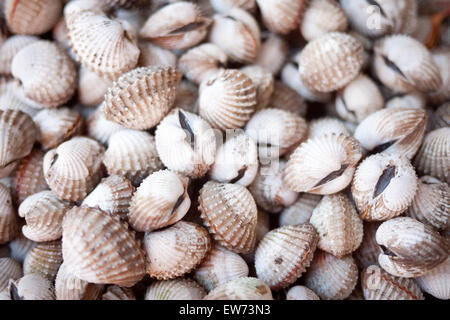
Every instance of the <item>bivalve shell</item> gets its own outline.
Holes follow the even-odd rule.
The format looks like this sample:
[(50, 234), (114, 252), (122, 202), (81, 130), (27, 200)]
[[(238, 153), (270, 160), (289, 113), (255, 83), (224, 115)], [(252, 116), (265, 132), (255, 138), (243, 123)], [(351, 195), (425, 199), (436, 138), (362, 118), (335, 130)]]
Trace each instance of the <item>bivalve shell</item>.
[(449, 276), (450, 270), (450, 258), (447, 258), (445, 261), (422, 276), (415, 279), (422, 290), (430, 294), (439, 299), (447, 300), (450, 299), (450, 280)]
[(203, 299), (206, 294), (204, 288), (195, 281), (190, 279), (176, 279), (172, 280), (168, 280), (156, 281), (149, 286), (146, 291), (145, 300), (199, 300)]
[(267, 107), (271, 100), (270, 99), (274, 89), (274, 78), (271, 72), (258, 65), (249, 65), (240, 69), (240, 71), (247, 75), (252, 81), (255, 86), (256, 90), (256, 95), (257, 101), (256, 110), (260, 110)]
[(288, 291), (286, 295), (286, 300), (320, 300), (319, 296), (310, 289), (304, 286), (297, 285), (292, 287), (288, 290)]
[(272, 73), (274, 75), (278, 74), (286, 61), (287, 56), (288, 52), (288, 45), (286, 41), (280, 37), (274, 34), (269, 34), (267, 35), (263, 35), (264, 42), (261, 44), (256, 61), (256, 64), (261, 66)]
[(11, 281), (8, 289), (11, 300), (55, 300), (55, 294), (53, 285), (51, 281), (42, 276), (38, 274), (26, 274), (21, 278), (15, 281)]
[(4, 244), (7, 243), (15, 238), (18, 232), (18, 221), (17, 214), (13, 206), (13, 204), (9, 189), (0, 183), (0, 244)]
[(330, 117), (325, 117), (314, 120), (310, 122), (309, 127), (308, 139), (312, 139), (324, 135), (336, 134), (337, 135), (342, 134), (346, 136), (351, 136), (350, 132), (346, 126), (344, 122), (336, 118)]
[(7, 75), (11, 75), (11, 64), (14, 57), (20, 50), (30, 44), (35, 42), (39, 40), (36, 36), (20, 35), (13, 35), (7, 39), (4, 43), (0, 45), (0, 74)]
[(278, 81), (275, 81), (274, 88), (269, 105), (272, 108), (284, 110), (289, 111), (302, 117), (306, 116), (307, 110), (307, 105), (302, 96), (290, 87), (282, 82)]
[(273, 300), (272, 293), (269, 287), (261, 280), (257, 278), (249, 277), (239, 278), (228, 282), (218, 287), (213, 290), (206, 296), (205, 296), (204, 300)]
[(0, 291), (1, 291), (7, 288), (9, 283), (10, 279), (15, 280), (22, 277), (23, 275), (22, 267), (20, 263), (11, 258), (0, 258)]
[(297, 28), (307, 3), (305, 0), (256, 0), (256, 1), (261, 12), (264, 23), (268, 29), (275, 33), (286, 34)]
[(121, 301), (128, 300), (136, 300), (136, 298), (134, 292), (129, 288), (122, 287), (115, 285), (111, 286), (109, 286), (105, 293), (102, 296), (102, 300), (123, 300)]
[(282, 211), (280, 215), (279, 222), (280, 226), (290, 225), (294, 225), (303, 224), (309, 221), (313, 211), (321, 199), (322, 197), (319, 195), (310, 194), (306, 193), (301, 193), (298, 197), (296, 201), (290, 206), (286, 208)]
[(79, 73), (78, 90), (78, 99), (81, 104), (87, 106), (96, 106), (102, 103), (108, 88), (112, 86), (113, 82), (109, 79), (101, 77), (96, 73), (91, 71), (85, 67), (81, 66)]
[(120, 130), (125, 129), (125, 127), (120, 125), (113, 121), (107, 120), (103, 111), (104, 104), (101, 104), (92, 115), (88, 117), (86, 124), (87, 124), (87, 132), (88, 136), (93, 138), (97, 140), (101, 143), (106, 145), (109, 139), (112, 135)]
[(23, 265), (23, 270), (25, 275), (30, 274), (38, 274), (44, 277), (53, 282), (56, 277), (59, 268), (63, 261), (63, 257), (61, 247), (61, 240), (39, 243), (32, 249), (28, 253), (25, 258)]
[(69, 272), (67, 265), (63, 263), (60, 267), (57, 274), (55, 281), (55, 288), (56, 300), (97, 300), (101, 294), (104, 288), (104, 285), (93, 284), (89, 283), (78, 278)]

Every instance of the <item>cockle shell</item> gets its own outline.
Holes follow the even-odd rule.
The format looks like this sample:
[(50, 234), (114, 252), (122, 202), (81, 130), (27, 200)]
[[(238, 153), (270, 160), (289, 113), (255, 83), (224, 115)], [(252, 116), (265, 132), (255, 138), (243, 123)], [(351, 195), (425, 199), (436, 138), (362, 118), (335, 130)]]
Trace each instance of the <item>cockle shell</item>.
[(257, 278), (249, 277), (239, 278), (228, 282), (217, 287), (204, 297), (204, 300), (273, 300), (272, 293), (269, 287), (261, 280)]
[(50, 30), (56, 23), (61, 15), (63, 5), (61, 0), (5, 0), (4, 7), (4, 14), (8, 27), (13, 33), (20, 34), (31, 34), (35, 35), (42, 34)]
[(19, 234), (14, 240), (10, 241), (8, 245), (10, 250), (10, 255), (13, 259), (22, 263), (23, 263), (24, 260), (29, 251), (34, 248), (37, 243), (28, 239), (20, 232)]
[(365, 300), (424, 300), (424, 297), (417, 283), (412, 279), (404, 278), (393, 276), (385, 271), (377, 265), (371, 265), (361, 272), (361, 284)]
[(244, 260), (241, 256), (218, 245), (215, 245), (200, 265), (196, 269), (194, 272), (194, 277), (208, 292), (221, 285), (227, 282), (238, 278), (247, 277), (249, 272), (249, 268)]
[(313, 139), (325, 135), (335, 134), (337, 135), (342, 134), (346, 136), (351, 136), (350, 132), (347, 128), (344, 122), (336, 118), (330, 117), (325, 117), (314, 120), (309, 123), (308, 139)]
[(112, 285), (114, 286), (109, 286), (105, 293), (102, 296), (102, 300), (123, 300), (121, 301), (128, 300), (136, 300), (135, 294), (134, 293), (132, 289), (118, 286), (116, 285)]
[(199, 115), (207, 121), (214, 127), (223, 130), (241, 128), (246, 124), (255, 110), (257, 103), (257, 94), (256, 87), (252, 80), (242, 72), (237, 70), (227, 69), (229, 70), (222, 70), (202, 83), (199, 90)]
[(301, 95), (287, 85), (279, 81), (275, 81), (274, 88), (269, 105), (272, 108), (284, 110), (289, 111), (302, 117), (306, 116), (307, 110), (307, 105)]
[(349, 297), (356, 285), (358, 280), (358, 269), (351, 255), (348, 255), (341, 258), (337, 258), (331, 254), (318, 250), (317, 250), (307, 272), (304, 276), (305, 284), (308, 288), (312, 290), (324, 300), (341, 300)]
[(128, 287), (138, 282), (145, 274), (145, 259), (144, 254), (135, 238), (134, 233), (128, 230), (128, 225), (120, 220), (120, 216), (107, 213), (98, 209), (83, 206), (71, 209), (66, 215), (63, 222), (63, 246), (62, 246), (64, 261), (70, 273), (84, 281), (100, 284), (115, 284)]
[(119, 124), (132, 129), (148, 129), (157, 125), (169, 111), (173, 105), (175, 99), (177, 86), (181, 78), (181, 74), (176, 68), (170, 67), (145, 67), (135, 69), (121, 76), (108, 91), (105, 95), (105, 104), (103, 108), (106, 119), (113, 121)]
[(4, 93), (0, 93), (0, 110), (6, 111), (8, 109), (21, 111), (27, 114), (31, 117), (35, 116), (39, 110), (42, 106), (32, 102), (30, 100), (23, 97), (23, 87), (20, 87), (19, 80), (11, 80), (6, 86)]
[(287, 42), (277, 35), (271, 33), (263, 37), (264, 42), (261, 44), (256, 61), (256, 64), (259, 65), (269, 71), (274, 75), (278, 74), (282, 68), (286, 60), (288, 52), (288, 47)]
[(75, 137), (59, 145), (58, 147), (47, 152), (44, 158), (43, 164), (44, 176), (50, 188), (56, 195), (65, 200), (76, 201), (82, 200), (89, 192), (91, 192), (101, 179), (103, 173), (102, 160), (104, 152), (104, 148), (97, 141), (84, 137)]
[[(373, 67), (378, 78), (384, 85), (396, 92), (407, 92), (415, 90), (423, 92), (427, 92), (439, 90), (442, 85), (442, 80), (439, 69), (434, 60), (431, 54), (425, 46), (416, 40), (406, 35), (395, 35), (381, 39), (376, 42), (374, 47), (375, 57)], [(408, 51), (408, 58), (405, 59), (404, 51)]]
[(443, 103), (450, 99), (450, 48), (444, 48), (442, 49), (438, 49), (432, 52), (432, 55), (435, 62), (440, 71), (442, 80), (442, 85), (437, 91), (429, 93), (429, 99), (435, 104)]
[(108, 88), (112, 86), (113, 82), (109, 79), (101, 77), (96, 73), (82, 66), (79, 71), (78, 92), (78, 98), (80, 103), (86, 106), (96, 106), (103, 102), (104, 96), (107, 92)]
[(32, 249), (28, 252), (25, 258), (23, 265), (23, 270), (25, 275), (30, 274), (38, 274), (44, 277), (53, 282), (56, 277), (59, 268), (63, 261), (61, 246), (61, 240), (46, 242), (39, 243)]
[(195, 281), (190, 279), (182, 279), (178, 279), (161, 281), (156, 281), (149, 286), (146, 291), (145, 300), (201, 300), (206, 294), (204, 288)]
[(36, 36), (20, 35), (14, 35), (7, 39), (0, 47), (0, 74), (9, 75), (11, 74), (11, 64), (14, 57), (20, 50), (30, 44), (39, 40)]
[(55, 288), (56, 300), (97, 300), (103, 290), (104, 286), (97, 284), (92, 284), (82, 280), (70, 273), (65, 263), (60, 266), (55, 281)]
[(408, 278), (421, 276), (444, 261), (448, 256), (448, 241), (430, 226), (424, 224), (410, 217), (398, 217), (382, 223), (377, 230), (376, 235), (376, 240), (382, 250), (378, 258), (378, 262), (381, 267), (389, 273), (393, 275)]
[(171, 51), (167, 49), (162, 48), (147, 41), (140, 41), (139, 44), (140, 54), (139, 58), (138, 65), (142, 67), (159, 66), (166, 66), (177, 67), (177, 55)]
[(15, 280), (23, 276), (22, 268), (21, 264), (13, 259), (9, 258), (0, 258), (0, 291), (1, 291), (8, 287), (8, 284), (10, 279)]
[(450, 127), (442, 127), (444, 128), (437, 129), (430, 132), (426, 135), (420, 148), (413, 162), (414, 166), (416, 167), (419, 174), (432, 176), (444, 182), (450, 183)]
[(199, 196), (199, 209), (201, 213), (201, 217), (210, 232), (218, 243), (230, 250), (237, 253), (247, 253), (252, 252), (255, 244), (255, 232), (257, 220), (257, 208), (254, 199), (248, 190), (241, 185), (220, 183), (209, 181), (201, 188)]
[(445, 103), (439, 107), (437, 109), (433, 114), (431, 118), (431, 126), (432, 130), (441, 128), (446, 127), (450, 127), (450, 102), (446, 102), (448, 103)]
[(425, 109), (426, 105), (426, 97), (423, 93), (416, 91), (404, 94), (396, 94), (386, 102), (386, 108), (410, 108)]
[(310, 139), (300, 145), (290, 157), (284, 172), (284, 181), (289, 189), (299, 192), (305, 192), (317, 194), (332, 194), (341, 191), (351, 182), (355, 168), (362, 155), (360, 146), (357, 140), (342, 134), (330, 134)]
[(51, 109), (45, 109), (40, 111), (33, 119), (38, 128), (39, 132), (38, 141), (40, 142), (44, 149), (49, 150), (56, 147), (73, 136), (80, 134), (83, 128), (83, 117), (78, 111), (64, 107), (65, 108)]
[(308, 223), (294, 226), (284, 226), (270, 231), (264, 237), (258, 245), (255, 254), (255, 266), (258, 277), (262, 280), (272, 289), (277, 290), (288, 286), (296, 281), (309, 266), (314, 254), (319, 237), (313, 226)]
[(249, 11), (253, 11), (255, 9), (256, 5), (256, 1), (254, 0), (210, 0), (210, 2), (212, 6), (217, 12), (225, 14), (233, 7), (238, 7)]
[(309, 221), (313, 211), (321, 199), (322, 197), (319, 195), (310, 194), (306, 193), (301, 193), (298, 197), (296, 201), (290, 206), (286, 208), (282, 211), (280, 215), (279, 222), (280, 226), (291, 225), (303, 224)]
[(147, 272), (150, 276), (159, 280), (166, 280), (178, 277), (190, 272), (204, 259), (211, 247), (211, 240), (205, 228), (190, 222), (180, 221), (166, 229), (151, 232), (145, 234), (144, 243), (144, 247), (147, 257)]
[(14, 239), (18, 232), (18, 221), (17, 214), (13, 205), (13, 204), (9, 189), (2, 184), (0, 184), (0, 244), (4, 244)]
[(87, 120), (86, 125), (87, 123), (87, 132), (88, 136), (93, 138), (97, 140), (103, 144), (107, 144), (110, 137), (115, 133), (126, 128), (120, 125), (113, 121), (107, 120), (104, 113), (102, 109), (104, 106), (102, 103), (97, 109)]
[(50, 191), (41, 191), (26, 198), (20, 205), (18, 209), (19, 216), (26, 219), (26, 224), (22, 229), (23, 234), (28, 238), (34, 241), (39, 242), (55, 240), (59, 239), (62, 235), (62, 222), (65, 214), (70, 208), (70, 204), (56, 196)]
[(255, 86), (256, 90), (256, 95), (257, 101), (256, 110), (260, 110), (267, 107), (270, 102), (270, 99), (274, 89), (274, 78), (271, 72), (258, 65), (249, 65), (240, 69), (240, 71), (247, 75), (252, 81)]
[(347, 34), (339, 32), (333, 32), (324, 35), (310, 42), (303, 50), (300, 57), (299, 66), (300, 77), (308, 89), (323, 92), (330, 92), (344, 87), (350, 82), (356, 78), (362, 68), (363, 60), (363, 48), (361, 43), (353, 37)]
[(158, 155), (156, 147), (155, 138), (148, 132), (129, 129), (125, 129), (112, 134), (108, 142), (108, 147), (104, 155), (103, 162), (109, 174), (115, 174), (126, 177), (137, 187), (145, 177), (163, 167)]
[(450, 299), (450, 281), (449, 277), (450, 269), (450, 258), (447, 258), (443, 263), (432, 269), (422, 276), (415, 279), (418, 284), (422, 290), (430, 294), (439, 299), (447, 300)]
[(310, 289), (304, 286), (297, 285), (290, 288), (286, 295), (286, 300), (320, 300), (319, 296)]
[(199, 178), (206, 174), (212, 164), (214, 163), (216, 151), (216, 140), (214, 132), (209, 124), (200, 117), (195, 114), (179, 109), (174, 109), (170, 114), (163, 119), (156, 129), (155, 136), (156, 145), (159, 157), (165, 166), (169, 169), (187, 176), (191, 178)]
[(134, 188), (130, 181), (122, 176), (115, 175), (111, 175), (102, 180), (90, 194), (83, 200), (82, 205), (90, 207), (96, 207), (106, 212), (113, 214), (117, 214), (122, 217), (125, 217), (128, 212), (132, 197), (134, 192)]
[(303, 0), (256, 0), (256, 1), (261, 12), (264, 23), (267, 28), (273, 32), (282, 34), (286, 34), (297, 28), (299, 22), (306, 6), (307, 1)]
[(362, 242), (358, 249), (357, 249), (353, 255), (357, 264), (360, 269), (368, 268), (369, 266), (378, 264), (378, 257), (380, 253), (380, 248), (375, 238), (377, 229), (382, 222), (370, 222), (364, 221), (364, 230)]
[(51, 281), (42, 276), (38, 274), (26, 274), (21, 278), (15, 281), (11, 281), (8, 289), (11, 300), (55, 300), (55, 294), (53, 285)]

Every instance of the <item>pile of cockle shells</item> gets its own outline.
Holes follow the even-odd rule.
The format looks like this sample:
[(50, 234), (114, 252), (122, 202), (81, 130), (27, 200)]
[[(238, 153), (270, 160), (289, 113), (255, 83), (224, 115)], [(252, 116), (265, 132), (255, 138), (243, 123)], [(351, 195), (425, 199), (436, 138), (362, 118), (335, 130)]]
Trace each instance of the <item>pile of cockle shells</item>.
[(0, 67), (0, 299), (12, 300), (259, 299), (285, 299), (289, 300), (350, 299), (385, 300), (450, 298), (450, 126), (450, 6), (439, 0), (206, 0), (192, 1), (158, 0), (5, 0), (1, 2)]

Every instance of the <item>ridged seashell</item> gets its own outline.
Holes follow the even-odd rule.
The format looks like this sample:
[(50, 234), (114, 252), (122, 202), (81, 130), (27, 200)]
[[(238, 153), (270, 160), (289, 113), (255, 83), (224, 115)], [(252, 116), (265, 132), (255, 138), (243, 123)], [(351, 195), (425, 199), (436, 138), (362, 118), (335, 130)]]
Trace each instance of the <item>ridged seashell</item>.
[(192, 2), (182, 1), (169, 4), (163, 7), (149, 17), (140, 31), (140, 36), (147, 39), (160, 46), (166, 48), (173, 50), (179, 50), (191, 47), (199, 43), (206, 37), (211, 20), (203, 15), (201, 8)]
[(55, 149), (50, 150), (44, 155), (43, 168), (45, 179), (50, 188), (56, 195), (65, 200), (76, 201), (84, 199), (88, 193), (92, 191), (101, 179), (103, 173), (102, 160), (104, 152), (104, 148), (96, 141), (92, 139), (84, 137), (75, 137), (61, 144)]
[(370, 115), (362, 121), (356, 129), (354, 136), (361, 144), (362, 147), (372, 153), (378, 153), (402, 155), (410, 159), (415, 155), (422, 142), (426, 127), (428, 117), (425, 111), (421, 109), (407, 108), (393, 108), (391, 109), (382, 109)]
[(121, 176), (115, 175), (111, 175), (102, 180), (90, 194), (83, 200), (82, 205), (90, 207), (96, 207), (106, 212), (113, 214), (117, 214), (124, 218), (127, 215), (134, 191), (134, 187), (129, 180)]
[(102, 300), (136, 300), (134, 293), (131, 289), (122, 287), (115, 285), (111, 286), (109, 286), (105, 293), (102, 296)]
[(18, 110), (0, 110), (0, 135), (2, 138), (0, 144), (0, 168), (7, 171), (4, 176), (7, 176), (13, 168), (14, 163), (30, 154), (37, 135), (37, 130), (35, 125), (30, 116)]
[(432, 52), (432, 55), (435, 62), (440, 71), (442, 80), (442, 86), (436, 92), (431, 92), (428, 96), (431, 101), (435, 104), (443, 103), (449, 100), (450, 98), (450, 48), (443, 48)]
[(336, 112), (345, 120), (356, 122), (360, 122), (368, 116), (384, 107), (384, 99), (375, 82), (365, 75), (361, 74), (339, 92), (336, 98)]
[(348, 34), (337, 32), (333, 32), (324, 35), (310, 42), (303, 50), (300, 57), (299, 66), (299, 70), (301, 78), (307, 88), (321, 92), (330, 92), (344, 87), (350, 82), (356, 78), (362, 68), (363, 60), (363, 48), (361, 43), (356, 39)]
[(300, 25), (300, 30), (303, 37), (308, 41), (310, 41), (323, 35), (330, 32), (345, 32), (348, 26), (347, 16), (339, 4), (333, 0), (312, 0), (308, 5), (303, 15)]
[(309, 126), (308, 139), (312, 139), (324, 135), (336, 134), (337, 135), (342, 134), (346, 136), (351, 136), (350, 132), (347, 128), (344, 122), (336, 118), (330, 117), (324, 117), (311, 121)]
[(113, 121), (107, 120), (102, 109), (103, 105), (102, 103), (97, 109), (86, 121), (87, 128), (87, 132), (88, 136), (93, 138), (97, 140), (103, 144), (107, 144), (110, 137), (115, 133), (126, 128), (120, 125)]
[[(439, 69), (434, 60), (431, 54), (425, 46), (415, 39), (405, 35), (395, 35), (381, 39), (376, 42), (374, 47), (375, 57), (373, 67), (378, 78), (385, 86), (396, 92), (407, 92), (417, 90), (423, 92), (427, 92), (439, 90), (442, 85), (442, 80)], [(414, 59), (405, 59), (404, 53), (406, 49), (409, 57), (414, 57)]]
[(30, 44), (39, 40), (36, 36), (20, 35), (14, 35), (7, 39), (4, 43), (0, 45), (0, 74), (9, 75), (11, 74), (11, 64), (14, 57), (20, 50)]
[(369, 266), (378, 264), (378, 258), (380, 251), (380, 249), (375, 237), (377, 229), (382, 222), (369, 222), (365, 221), (363, 225), (364, 230), (362, 242), (360, 246), (353, 255), (357, 264), (360, 269), (368, 268)]
[(386, 108), (410, 108), (425, 109), (426, 105), (426, 96), (418, 91), (414, 91), (406, 94), (398, 94), (393, 97), (386, 102)]
[(31, 34), (35, 35), (42, 34), (50, 30), (56, 23), (61, 15), (63, 5), (61, 0), (5, 0), (4, 5), (4, 15), (8, 27), (13, 33), (20, 34)]
[(358, 167), (353, 178), (352, 189), (352, 194), (354, 201), (362, 219), (368, 221), (384, 221), (402, 214), (411, 204), (416, 193), (417, 187), (417, 179), (415, 171), (413, 167), (406, 157), (392, 154), (375, 154), (365, 159)]
[(135, 69), (121, 76), (105, 94), (105, 103), (103, 109), (106, 119), (110, 120), (129, 128), (142, 130), (151, 128), (155, 126), (164, 118), (171, 108), (175, 100), (176, 92), (177, 87), (182, 75), (176, 68), (170, 67), (144, 67)]
[(302, 0), (256, 0), (256, 1), (261, 12), (264, 23), (267, 28), (273, 32), (281, 34), (286, 34), (297, 28), (302, 15), (308, 1)]
[(355, 251), (361, 244), (363, 236), (363, 224), (354, 206), (346, 194), (340, 193), (334, 195), (324, 196), (314, 210), (310, 219), (310, 223), (314, 226), (319, 235), (318, 248), (340, 258)]
[(257, 101), (256, 110), (260, 110), (267, 107), (271, 100), (270, 99), (274, 89), (274, 78), (271, 72), (266, 70), (262, 67), (258, 65), (249, 65), (240, 69), (240, 71), (247, 75), (252, 81), (255, 86), (256, 90), (256, 95)]
[(249, 11), (253, 11), (255, 9), (256, 5), (256, 1), (254, 0), (210, 0), (210, 2), (215, 11), (225, 14), (233, 7), (238, 7)]
[(218, 46), (227, 54), (229, 58), (238, 62), (247, 63), (255, 62), (258, 55), (261, 38), (259, 26), (257, 22), (252, 15), (248, 13), (244, 10), (233, 6), (225, 15), (214, 15), (214, 21), (209, 34), (209, 41)]
[(245, 187), (235, 184), (226, 184), (209, 181), (201, 188), (199, 196), (199, 209), (204, 223), (217, 242), (228, 249), (237, 253), (247, 253), (252, 252), (255, 244), (255, 232), (257, 221), (257, 209), (256, 204), (251, 194)]
[(255, 263), (256, 273), (260, 279), (266, 283), (272, 289), (277, 290), (286, 287), (295, 282), (310, 265), (316, 248), (319, 237), (313, 226), (308, 223), (294, 226), (285, 226), (272, 230), (266, 234), (257, 247), (255, 254)]
[(304, 286), (297, 285), (290, 288), (286, 295), (286, 300), (320, 300), (319, 296), (313, 291), (310, 289)]
[(21, 278), (15, 281), (11, 281), (8, 289), (11, 300), (55, 300), (55, 294), (53, 285), (51, 281), (42, 276), (38, 274), (26, 274)]
[(26, 219), (26, 224), (22, 229), (23, 234), (28, 238), (34, 241), (39, 242), (55, 240), (59, 239), (62, 235), (62, 222), (65, 214), (71, 207), (69, 203), (59, 198), (50, 191), (41, 191), (26, 198), (20, 205), (18, 209), (19, 216)]
[(204, 288), (195, 281), (190, 279), (173, 279), (175, 280), (156, 281), (149, 286), (146, 291), (145, 300), (201, 300), (206, 294)]
[(446, 229), (450, 227), (450, 188), (447, 183), (438, 180), (429, 176), (424, 176), (419, 179), (418, 184), (418, 188), (414, 199), (410, 207), (408, 208), (407, 215), (418, 220), (423, 223), (426, 223), (438, 229)]
[(269, 104), (271, 108), (279, 109), (289, 111), (302, 117), (306, 116), (307, 110), (307, 105), (301, 95), (287, 85), (279, 81), (275, 81), (274, 85), (274, 89), (271, 97), (270, 104)]
[(437, 129), (428, 133), (425, 137), (422, 145), (418, 151), (413, 163), (419, 174), (432, 176), (444, 182), (450, 183), (450, 127), (445, 127), (443, 128)]
[(315, 208), (321, 199), (320, 195), (309, 194), (307, 193), (303, 193), (298, 196), (296, 201), (290, 206), (284, 209), (281, 213), (279, 219), (279, 226), (294, 225), (303, 224), (308, 222)]
[(204, 81), (200, 86), (198, 106), (200, 115), (214, 127), (223, 130), (241, 128), (246, 124), (254, 112), (257, 104), (257, 94), (256, 87), (252, 80), (242, 72), (237, 70), (228, 69), (219, 71), (217, 74)]
[(113, 82), (109, 79), (101, 77), (96, 73), (91, 71), (87, 68), (81, 67), (79, 72), (78, 91), (78, 98), (80, 103), (86, 106), (96, 106), (103, 102), (104, 96), (109, 88), (112, 86)]
[(1, 291), (8, 287), (8, 284), (10, 279), (15, 280), (23, 276), (22, 268), (21, 264), (13, 259), (9, 258), (0, 258), (0, 291)]
[(365, 300), (424, 300), (424, 297), (419, 287), (413, 279), (404, 278), (392, 276), (377, 265), (372, 265), (363, 270), (361, 277), (361, 284)]
[(205, 258), (211, 247), (211, 240), (205, 228), (193, 223), (180, 221), (166, 229), (151, 232), (145, 234), (144, 243), (144, 248), (147, 255), (147, 272), (150, 276), (159, 280), (166, 280), (176, 278), (192, 271)]
[(445, 261), (422, 276), (415, 279), (421, 288), (421, 289), (439, 299), (446, 300), (450, 299), (450, 283), (449, 279), (450, 267), (450, 258), (447, 258)]
[(36, 243), (36, 242), (32, 241), (27, 238), (21, 233), (19, 233), (18, 238), (17, 236), (14, 240), (10, 241), (8, 245), (10, 250), (10, 255), (13, 259), (22, 263), (23, 263), (24, 260), (29, 251), (35, 247)]
[(40, 110), (33, 107), (37, 107), (41, 108), (43, 106), (39, 106), (27, 99), (22, 97), (23, 88), (19, 87), (17, 80), (13, 80), (8, 83), (6, 87), (4, 92), (0, 96), (0, 110), (6, 111), (8, 109), (21, 111), (27, 114), (31, 117), (34, 117), (38, 112)]
[(64, 261), (70, 273), (84, 281), (99, 284), (116, 284), (122, 286), (132, 286), (140, 280), (145, 274), (145, 259), (144, 254), (135, 238), (134, 233), (129, 231), (127, 223), (121, 221), (119, 216), (110, 214), (100, 210), (83, 206), (74, 208), (67, 213), (63, 222), (63, 246), (62, 246)]
[(89, 11), (83, 11), (71, 18), (67, 11), (68, 6), (65, 7), (65, 15), (70, 41), (70, 45), (74, 53), (83, 66), (96, 73), (100, 76), (114, 80), (124, 73), (134, 68), (137, 64), (140, 52), (138, 46), (134, 28), (126, 21), (113, 20), (101, 13)]
[(318, 250), (317, 250), (307, 272), (304, 276), (305, 285), (312, 290), (324, 300), (341, 300), (347, 298), (353, 292), (358, 280), (358, 269), (351, 255), (348, 255), (341, 258), (337, 258), (331, 254)]
[(355, 139), (346, 136), (342, 134), (330, 134), (307, 140), (299, 146), (290, 157), (284, 172), (284, 181), (289, 189), (299, 192), (305, 192), (317, 194), (332, 194), (341, 191), (349, 185), (352, 179), (355, 168), (362, 156), (359, 142)]
[(227, 282), (238, 278), (247, 277), (249, 272), (249, 268), (244, 260), (241, 256), (218, 245), (215, 245), (200, 265), (196, 269), (194, 272), (194, 277), (208, 292), (221, 285)]
[(239, 278), (228, 282), (217, 287), (204, 297), (204, 300), (273, 300), (272, 293), (269, 287), (261, 280), (257, 278), (249, 277)]
[(256, 64), (259, 65), (269, 71), (274, 75), (278, 74), (282, 68), (286, 60), (288, 52), (288, 46), (286, 42), (280, 37), (274, 34), (269, 34), (261, 45), (258, 54), (256, 61)]
[(55, 281), (55, 288), (56, 300), (97, 300), (103, 291), (104, 285), (92, 284), (78, 278), (72, 274), (71, 274), (64, 262), (60, 267), (57, 274)]
[(0, 183), (0, 244), (4, 244), (7, 243), (15, 238), (18, 232), (18, 220), (16, 210), (14, 209), (12, 200), (9, 189)]
[(22, 49), (15, 55), (11, 65), (11, 71), (14, 77), (20, 80), (23, 85), (24, 94), (26, 98), (50, 108), (59, 106), (70, 100), (76, 90), (78, 78), (76, 66), (64, 49), (60, 48), (53, 42), (41, 40), (32, 43)]
[(75, 136), (80, 134), (83, 128), (83, 117), (78, 111), (64, 107), (65, 108), (51, 109), (45, 109), (40, 111), (33, 119), (39, 130), (38, 142), (40, 142), (44, 149), (49, 150), (56, 147), (65, 141)]
[(445, 103), (439, 107), (437, 109), (433, 114), (431, 118), (431, 124), (432, 130), (441, 128), (446, 127), (450, 127), (450, 102), (446, 102), (448, 103)]
[(216, 140), (214, 132), (209, 124), (200, 117), (195, 114), (179, 109), (174, 109), (170, 114), (163, 119), (156, 129), (155, 136), (156, 145), (159, 157), (165, 166), (169, 169), (195, 179), (204, 176), (215, 161), (216, 147)]
[(421, 276), (444, 261), (448, 256), (448, 241), (430, 226), (424, 224), (414, 219), (407, 217), (399, 217), (382, 223), (377, 230), (376, 235), (376, 240), (382, 250), (378, 258), (378, 262), (381, 267), (389, 273), (393, 275), (408, 278)]
[(115, 174), (126, 177), (137, 187), (145, 177), (163, 167), (158, 155), (156, 147), (155, 138), (147, 132), (129, 129), (125, 129), (112, 134), (108, 142), (108, 147), (104, 155), (103, 162), (109, 174)]
[(38, 274), (46, 278), (51, 281), (55, 279), (59, 268), (63, 261), (63, 257), (61, 247), (61, 240), (39, 243), (32, 249), (28, 253), (25, 258), (23, 265), (23, 270), (25, 275), (30, 274)]

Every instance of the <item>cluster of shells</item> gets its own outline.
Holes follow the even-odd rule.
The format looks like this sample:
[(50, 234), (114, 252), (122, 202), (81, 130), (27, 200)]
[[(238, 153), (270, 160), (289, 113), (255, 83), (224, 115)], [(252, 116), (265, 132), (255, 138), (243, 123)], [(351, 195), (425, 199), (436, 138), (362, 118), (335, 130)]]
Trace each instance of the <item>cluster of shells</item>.
[(162, 0), (5, 0), (1, 2), (0, 37), (0, 299), (21, 300), (247, 299), (332, 300), (353, 299), (450, 299), (450, 262), (448, 257), (450, 229), (450, 8), (442, 1), (390, 0), (209, 0), (189, 1)]

